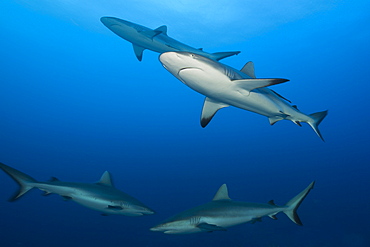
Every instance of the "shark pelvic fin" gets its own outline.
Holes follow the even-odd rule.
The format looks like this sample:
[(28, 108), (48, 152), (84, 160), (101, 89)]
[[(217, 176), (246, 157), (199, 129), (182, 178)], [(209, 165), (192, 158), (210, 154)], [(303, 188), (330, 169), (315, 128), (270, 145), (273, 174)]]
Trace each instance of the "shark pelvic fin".
[(270, 117), (268, 118), (270, 123), (270, 125), (272, 125), (279, 121), (284, 119), (285, 118), (280, 115), (278, 115), (276, 116)]
[(226, 184), (223, 184), (218, 190), (215, 195), (213, 199), (213, 201), (224, 200), (231, 200), (228, 194), (228, 189)]
[(201, 117), (201, 125), (203, 128), (206, 127), (218, 110), (222, 108), (228, 107), (229, 105), (219, 102), (213, 100), (207, 97), (206, 96), (202, 110)]
[(272, 79), (249, 79), (233, 80), (237, 86), (248, 91), (251, 91), (257, 88), (260, 88), (278, 84), (283, 83), (288, 81), (290, 80), (284, 79), (274, 78)]
[(70, 196), (62, 196), (63, 200), (66, 201), (72, 200), (72, 197)]
[(254, 63), (252, 61), (248, 61), (250, 62), (247, 62), (241, 70), (241, 72), (255, 79), (257, 77), (255, 76)]
[(208, 232), (217, 231), (224, 231), (228, 230), (224, 228), (213, 224), (203, 223), (201, 223), (197, 225), (197, 227), (203, 230)]
[(107, 186), (112, 186), (112, 187), (114, 186), (113, 183), (110, 173), (107, 171), (105, 171), (102, 176), (98, 183), (96, 184), (99, 184)]
[(143, 53), (143, 51), (146, 49), (140, 46), (138, 46), (134, 44), (133, 45), (134, 52), (136, 56), (139, 61), (142, 61)]

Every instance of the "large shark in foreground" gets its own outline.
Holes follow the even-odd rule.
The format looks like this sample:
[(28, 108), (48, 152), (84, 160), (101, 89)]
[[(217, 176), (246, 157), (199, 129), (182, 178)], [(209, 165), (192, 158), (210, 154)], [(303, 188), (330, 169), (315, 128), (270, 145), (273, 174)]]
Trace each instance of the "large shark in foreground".
[(226, 184), (222, 185), (217, 192), (212, 201), (180, 213), (166, 220), (162, 223), (150, 229), (152, 231), (159, 231), (168, 234), (185, 234), (203, 232), (224, 231), (229, 227), (249, 222), (260, 221), (262, 217), (267, 216), (273, 219), (277, 219), (275, 215), (281, 212), (285, 213), (293, 222), (299, 225), (303, 225), (296, 212), (301, 203), (313, 187), (315, 182), (312, 182), (309, 186), (296, 196), (289, 201), (283, 206), (277, 206), (272, 200), (267, 203), (253, 203), (233, 201), (229, 197)]
[(167, 34), (167, 27), (163, 25), (154, 30), (128, 21), (113, 17), (103, 17), (100, 19), (103, 24), (113, 32), (122, 38), (132, 43), (135, 54), (138, 60), (141, 61), (142, 60), (143, 52), (146, 49), (161, 53), (165, 52), (174, 51), (186, 51), (196, 53), (207, 57), (215, 60), (219, 60), (231, 56), (236, 55), (240, 53), (240, 51), (226, 52), (209, 53), (205, 52), (201, 49), (197, 49), (189, 46), (171, 38)]
[(266, 116), (268, 117), (271, 125), (283, 119), (289, 120), (300, 126), (300, 122), (305, 122), (309, 124), (321, 139), (323, 139), (318, 128), (318, 126), (327, 114), (327, 111), (320, 112), (307, 115), (299, 111), (296, 106), (290, 105), (284, 97), (266, 87), (273, 85), (286, 82), (286, 79), (256, 79), (254, 71), (254, 66), (252, 62), (248, 62), (240, 71), (223, 64), (200, 55), (188, 52), (167, 52), (160, 55), (159, 59), (163, 66), (172, 74), (186, 85), (196, 91), (206, 96), (202, 111), (201, 120), (201, 126), (204, 127), (208, 124), (219, 109), (230, 106), (230, 105)]
[(113, 214), (131, 216), (139, 216), (152, 214), (155, 212), (133, 197), (115, 188), (114, 186), (109, 172), (105, 171), (102, 176), (99, 182), (93, 184), (69, 182), (62, 182), (55, 178), (53, 178), (48, 182), (38, 182), (33, 178), (15, 169), (4, 164), (0, 163), (0, 168), (15, 180), (19, 184), (20, 188), (19, 191), (8, 201), (13, 201), (19, 198), (33, 188), (37, 188), (45, 192), (45, 196), (53, 193), (58, 194), (67, 200), (72, 200), (86, 207), (102, 212), (103, 215), (111, 215)]

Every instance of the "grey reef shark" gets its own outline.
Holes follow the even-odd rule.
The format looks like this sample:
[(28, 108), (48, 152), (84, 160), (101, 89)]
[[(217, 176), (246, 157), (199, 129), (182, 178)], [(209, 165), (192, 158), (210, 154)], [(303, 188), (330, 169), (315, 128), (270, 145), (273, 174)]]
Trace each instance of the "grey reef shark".
[(143, 56), (143, 51), (146, 49), (161, 53), (172, 51), (185, 51), (199, 54), (214, 60), (219, 60), (231, 56), (236, 55), (240, 53), (240, 51), (224, 52), (208, 53), (200, 49), (194, 48), (178, 41), (172, 38), (167, 35), (167, 26), (163, 25), (155, 29), (151, 29), (138, 24), (133, 23), (128, 21), (113, 17), (102, 17), (100, 20), (106, 27), (119, 36), (124, 39), (132, 43), (135, 54), (138, 60), (141, 61)]
[(218, 110), (230, 106), (236, 107), (268, 117), (270, 124), (272, 125), (281, 120), (289, 120), (301, 127), (301, 122), (308, 123), (320, 138), (324, 140), (318, 128), (318, 126), (327, 114), (327, 110), (307, 115), (298, 110), (297, 106), (289, 104), (288, 100), (276, 92), (266, 87), (286, 82), (289, 80), (280, 78), (266, 79), (256, 78), (254, 70), (254, 63), (248, 62), (240, 71), (214, 60), (208, 58), (201, 55), (189, 52), (167, 52), (160, 55), (159, 59), (163, 66), (173, 75), (187, 86), (206, 97), (204, 103), (201, 115), (201, 126), (206, 127)]
[(43, 195), (49, 195), (53, 193), (60, 195), (66, 200), (71, 200), (76, 202), (81, 205), (94, 210), (100, 211), (104, 215), (116, 215), (135, 216), (150, 215), (155, 212), (141, 202), (133, 197), (119, 190), (114, 187), (110, 173), (107, 171), (104, 172), (100, 180), (96, 183), (91, 184), (87, 183), (65, 182), (60, 181), (54, 177), (49, 182), (39, 182), (33, 178), (26, 174), (4, 164), (0, 162), (0, 168), (11, 177), (19, 184), (19, 191), (8, 201), (14, 201), (18, 199), (30, 190), (34, 188), (38, 188), (46, 193)]
[(273, 219), (277, 219), (276, 214), (283, 211), (292, 221), (298, 225), (303, 225), (297, 213), (297, 209), (310, 191), (314, 185), (313, 181), (309, 186), (289, 201), (283, 206), (277, 206), (272, 200), (267, 203), (258, 203), (240, 202), (230, 199), (226, 184), (223, 184), (219, 189), (211, 202), (198, 206), (182, 212), (168, 219), (149, 230), (154, 231), (163, 232), (167, 234), (186, 234), (203, 232), (224, 231), (229, 227), (249, 222), (253, 223), (257, 221), (261, 221), (261, 217), (268, 216)]

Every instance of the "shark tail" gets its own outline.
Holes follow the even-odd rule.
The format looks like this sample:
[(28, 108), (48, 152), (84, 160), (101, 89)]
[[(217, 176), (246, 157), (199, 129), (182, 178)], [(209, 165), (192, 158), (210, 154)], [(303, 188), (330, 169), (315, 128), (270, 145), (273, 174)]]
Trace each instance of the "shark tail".
[(241, 52), (239, 51), (233, 51), (231, 52), (221, 52), (211, 53), (210, 56), (213, 60), (219, 61), (219, 60), (235, 55), (237, 55)]
[(0, 163), (0, 169), (1, 169), (16, 181), (19, 185), (20, 186), (18, 191), (10, 198), (9, 197), (9, 201), (15, 201), (26, 193), (33, 188), (34, 188), (34, 184), (38, 182), (33, 178), (28, 175), (17, 170), (2, 163)]
[(320, 138), (324, 141), (324, 140), (318, 128), (319, 125), (326, 116), (328, 113), (327, 109), (326, 111), (319, 112), (308, 115), (312, 118), (306, 123), (308, 123)]
[(287, 202), (285, 206), (287, 207), (283, 212), (295, 223), (298, 225), (303, 225), (297, 213), (297, 209), (313, 187), (315, 183), (315, 181), (313, 181), (309, 186), (288, 202)]

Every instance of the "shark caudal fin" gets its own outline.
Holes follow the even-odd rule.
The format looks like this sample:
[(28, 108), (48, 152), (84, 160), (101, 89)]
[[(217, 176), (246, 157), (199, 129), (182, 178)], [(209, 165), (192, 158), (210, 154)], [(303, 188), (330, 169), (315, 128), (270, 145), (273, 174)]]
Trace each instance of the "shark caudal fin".
[(319, 112), (308, 115), (312, 118), (307, 122), (321, 139), (324, 141), (324, 140), (318, 128), (319, 125), (326, 116), (328, 113), (327, 109), (326, 111)]
[(303, 225), (296, 211), (302, 202), (308, 194), (313, 187), (315, 183), (315, 181), (313, 181), (309, 186), (296, 196), (289, 201), (285, 206), (288, 208), (283, 211), (294, 223), (295, 223), (298, 225)]
[(235, 55), (237, 55), (241, 52), (239, 51), (234, 51), (232, 52), (220, 52), (212, 53), (208, 56), (212, 59), (218, 61), (225, 58)]
[(37, 183), (37, 181), (31, 177), (26, 174), (19, 171), (2, 163), (0, 163), (0, 169), (1, 169), (11, 177), (18, 183), (20, 187), (18, 191), (10, 198), (9, 197), (9, 201), (15, 201), (34, 187), (34, 183)]

